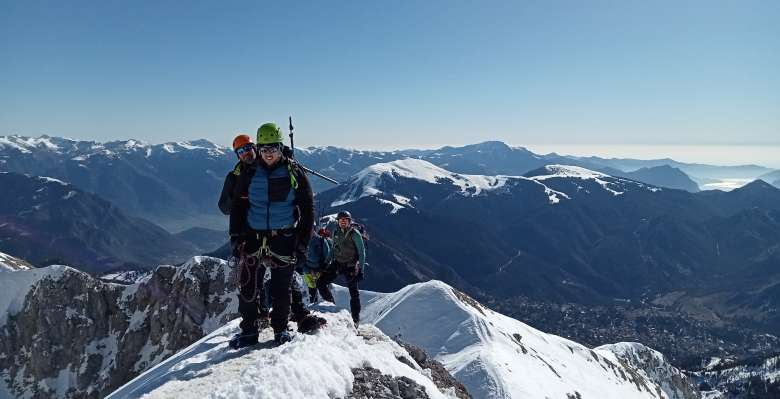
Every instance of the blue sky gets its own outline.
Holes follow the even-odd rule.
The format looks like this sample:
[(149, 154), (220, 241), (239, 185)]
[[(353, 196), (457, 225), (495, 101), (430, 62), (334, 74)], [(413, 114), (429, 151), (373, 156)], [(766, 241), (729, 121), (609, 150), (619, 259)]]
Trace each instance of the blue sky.
[(98, 140), (136, 138), (151, 142), (207, 138), (226, 145), (238, 131), (253, 132), (261, 122), (295, 117), (298, 145), (332, 145), (368, 148), (438, 147), (498, 139), (516, 145), (541, 144), (701, 144), (780, 145), (780, 1), (472, 1), (298, 2), (288, 5), (261, 2), (195, 2), (153, 1), (49, 2), (0, 0), (0, 134), (51, 135)]

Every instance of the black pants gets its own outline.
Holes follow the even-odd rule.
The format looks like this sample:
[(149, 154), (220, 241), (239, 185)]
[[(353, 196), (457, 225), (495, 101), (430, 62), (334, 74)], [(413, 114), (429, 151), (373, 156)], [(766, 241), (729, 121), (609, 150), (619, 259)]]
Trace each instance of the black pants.
[(350, 308), (352, 317), (355, 322), (359, 321), (361, 306), (359, 294), (358, 282), (361, 276), (355, 272), (355, 267), (354, 263), (350, 264), (343, 264), (333, 261), (322, 273), (317, 281), (317, 288), (324, 301), (335, 302), (333, 295), (329, 288), (329, 284), (333, 283), (339, 275), (343, 275), (346, 279), (350, 295)]
[[(239, 271), (239, 303), (238, 310), (242, 317), (240, 325), (243, 334), (252, 334), (257, 333), (257, 319), (264, 307), (264, 299), (263, 278), (266, 268), (258, 258), (243, 256)], [(273, 306), (271, 313), (271, 325), (275, 333), (285, 330), (289, 319), (291, 300), (291, 281), (294, 265), (286, 264), (276, 259), (272, 259), (275, 266), (271, 268), (271, 279), (268, 286)], [(264, 236), (267, 240), (267, 244), (271, 251), (280, 256), (291, 256), (294, 250), (295, 238), (293, 233), (280, 232), (273, 236), (270, 232), (260, 232), (243, 240), (243, 247), (242, 254), (246, 255), (254, 253), (261, 247)]]
[(303, 300), (303, 287), (300, 283), (301, 278), (298, 276), (292, 276), (291, 281), (291, 320), (297, 323), (304, 317), (310, 313), (309, 311), (305, 306)]
[(318, 290), (315, 286), (314, 288), (308, 288), (309, 297), (309, 301), (310, 303), (314, 303), (317, 302), (318, 296)]
[[(310, 313), (303, 301), (302, 287), (295, 276), (293, 274), (290, 279), (291, 289), (291, 315), (290, 320), (296, 322), (296, 323)], [(272, 280), (269, 279), (267, 283), (261, 286), (258, 295), (258, 311), (259, 317), (268, 317), (268, 309), (273, 308), (273, 302), (270, 291)]]

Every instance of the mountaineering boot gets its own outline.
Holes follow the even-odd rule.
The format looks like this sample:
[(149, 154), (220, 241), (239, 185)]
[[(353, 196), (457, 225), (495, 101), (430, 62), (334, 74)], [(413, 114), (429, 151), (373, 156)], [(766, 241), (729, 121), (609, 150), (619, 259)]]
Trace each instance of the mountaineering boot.
[(323, 325), (327, 324), (326, 319), (316, 316), (310, 314), (305, 317), (298, 322), (298, 333), (312, 333), (318, 331)]
[(299, 323), (306, 318), (310, 316), (310, 311), (307, 309), (303, 307), (299, 308), (301, 309), (297, 309), (297, 311), (293, 311), (290, 317), (290, 321), (297, 323)]
[(281, 345), (291, 341), (292, 340), (292, 336), (286, 329), (282, 331), (274, 334), (274, 341), (277, 345)]
[(229, 346), (234, 349), (239, 349), (245, 347), (254, 345), (258, 343), (258, 333), (251, 333), (249, 334), (236, 334), (229, 342)]

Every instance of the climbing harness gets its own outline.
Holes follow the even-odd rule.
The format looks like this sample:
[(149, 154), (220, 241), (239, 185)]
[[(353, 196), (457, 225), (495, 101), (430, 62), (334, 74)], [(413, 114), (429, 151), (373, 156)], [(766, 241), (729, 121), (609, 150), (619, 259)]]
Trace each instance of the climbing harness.
[[(296, 263), (296, 257), (280, 255), (272, 251), (268, 245), (268, 237), (264, 235), (260, 248), (256, 251), (252, 253), (246, 253), (245, 248), (247, 242), (242, 242), (238, 247), (237, 273), (235, 273), (235, 283), (239, 291), (241, 298), (248, 302), (252, 302), (257, 298), (265, 279), (266, 270), (289, 267)], [(242, 292), (242, 288), (249, 284), (254, 273), (254, 285), (250, 296), (245, 296)], [(262, 270), (263, 276), (260, 275)], [(260, 238), (258, 233), (257, 238)]]

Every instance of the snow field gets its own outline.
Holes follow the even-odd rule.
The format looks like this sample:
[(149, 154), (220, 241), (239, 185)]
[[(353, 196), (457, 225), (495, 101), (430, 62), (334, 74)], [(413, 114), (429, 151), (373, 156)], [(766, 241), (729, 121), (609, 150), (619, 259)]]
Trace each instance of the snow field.
[(539, 331), (523, 323), (487, 309), (456, 292), (447, 284), (437, 281), (408, 285), (396, 293), (383, 294), (373, 293), (365, 303), (362, 318), (367, 322), (373, 323), (388, 335), (399, 336), (401, 340), (421, 347), (437, 360), (443, 363), (447, 370), (467, 387), (474, 398), (565, 398), (569, 396), (596, 399), (660, 398), (653, 382), (635, 379), (630, 371), (617, 363), (575, 342)]
[(272, 344), (272, 333), (270, 329), (263, 330), (258, 346), (235, 351), (226, 347), (230, 337), (238, 331), (238, 318), (141, 375), (112, 394), (109, 398), (298, 398), (326, 398), (343, 397), (350, 393), (354, 378), (351, 368), (372, 367), (392, 376), (407, 376), (424, 387), (431, 398), (446, 398), (423, 372), (412, 368), (398, 360), (397, 356), (409, 357), (403, 349), (373, 326), (361, 326), (360, 335), (356, 334), (348, 312), (343, 310), (337, 313), (324, 313), (329, 325), (314, 335), (296, 334), (292, 342), (277, 347)]

